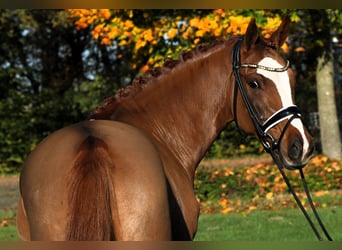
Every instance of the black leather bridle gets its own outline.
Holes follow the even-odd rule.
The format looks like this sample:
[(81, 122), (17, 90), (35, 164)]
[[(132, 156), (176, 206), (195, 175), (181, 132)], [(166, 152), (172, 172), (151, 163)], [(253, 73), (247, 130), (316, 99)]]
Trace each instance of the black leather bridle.
[[(290, 166), (285, 163), (280, 154), (280, 143), (288, 127), (294, 119), (301, 119), (301, 115), (297, 107), (298, 106), (291, 106), (279, 110), (272, 115), (262, 124), (258, 118), (248, 98), (244, 87), (241, 80), (239, 72), (240, 68), (260, 68), (268, 71), (277, 72), (282, 72), (287, 71), (289, 64), (288, 60), (285, 67), (281, 68), (273, 68), (261, 65), (253, 64), (241, 63), (240, 58), (240, 48), (244, 37), (240, 37), (234, 47), (232, 57), (233, 70), (235, 78), (233, 107), (234, 109), (234, 118), (236, 125), (238, 131), (243, 135), (243, 133), (239, 126), (237, 116), (237, 96), (239, 90), (247, 110), (255, 128), (256, 133), (266, 152), (270, 153), (290, 191), (314, 232), (319, 240), (323, 240), (320, 234), (311, 219), (294, 190), (284, 170), (284, 167), (291, 170), (295, 169), (299, 170), (304, 189), (311, 208), (322, 230), (329, 241), (333, 241), (323, 224), (316, 210), (306, 183), (302, 169), (306, 165), (294, 166)], [(287, 121), (278, 139), (275, 139), (267, 132), (272, 128), (281, 122), (287, 119)]]

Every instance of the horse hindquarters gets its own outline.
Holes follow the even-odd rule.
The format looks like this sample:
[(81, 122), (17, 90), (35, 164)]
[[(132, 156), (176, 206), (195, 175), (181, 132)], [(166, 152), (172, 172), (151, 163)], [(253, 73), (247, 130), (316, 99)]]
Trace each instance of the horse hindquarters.
[(142, 131), (123, 123), (108, 121), (95, 121), (91, 122), (83, 122), (67, 127), (55, 132), (43, 140), (29, 156), (26, 160), (20, 176), (20, 189), (26, 216), (21, 216), (21, 225), (17, 224), (20, 235), (29, 224), (29, 233), (24, 235), (25, 239), (38, 240), (50, 240), (83, 239), (87, 240), (98, 239), (133, 240), (171, 240), (171, 229), (167, 196), (166, 180), (162, 163), (157, 150), (152, 141)]

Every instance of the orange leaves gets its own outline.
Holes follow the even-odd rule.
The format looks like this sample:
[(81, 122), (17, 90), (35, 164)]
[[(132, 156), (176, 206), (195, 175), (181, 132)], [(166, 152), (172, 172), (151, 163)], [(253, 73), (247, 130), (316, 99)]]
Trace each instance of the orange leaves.
[[(234, 35), (240, 35), (244, 34), (252, 16), (256, 18), (257, 24), (261, 29), (262, 34), (268, 36), (275, 30), (280, 23), (280, 16), (272, 14), (272, 11), (250, 10), (232, 10), (216, 9), (211, 12), (198, 10), (189, 10), (188, 14), (180, 11), (178, 15), (173, 15), (174, 11), (170, 11), (170, 16), (167, 12), (155, 10), (155, 12), (148, 10), (139, 11), (135, 10), (84, 9), (68, 9), (67, 11), (74, 22), (76, 29), (89, 29), (94, 39), (107, 46), (117, 45), (124, 49), (130, 50), (134, 59), (139, 63), (146, 64), (146, 56), (153, 58), (147, 66), (152, 67), (160, 63), (164, 57), (168, 56), (174, 58), (179, 54), (181, 50), (188, 50), (194, 48), (198, 43), (211, 41), (214, 38), (225, 39), (229, 36)], [(290, 51), (287, 43), (282, 48), (285, 53)], [(153, 18), (159, 14), (160, 18)], [(142, 67), (136, 65), (135, 68)], [(142, 58), (142, 62), (138, 62)]]
[(220, 9), (216, 10), (211, 14), (202, 18), (198, 17), (192, 18), (189, 22), (190, 27), (192, 28), (195, 35), (195, 37), (203, 37), (206, 35), (210, 35), (221, 38), (225, 37), (229, 34), (233, 35), (237, 35), (244, 34), (246, 30), (248, 24), (250, 20), (250, 17), (236, 16), (232, 16), (227, 19), (224, 10)]
[(111, 13), (109, 9), (100, 9), (98, 12), (98, 14), (99, 16), (104, 18), (105, 19), (109, 19), (111, 17)]
[(75, 25), (77, 29), (91, 28), (91, 32), (92, 36), (95, 40), (99, 40), (102, 44), (107, 46), (112, 45), (114, 40), (119, 40), (119, 44), (122, 46), (127, 44), (131, 34), (131, 32), (134, 27), (134, 23), (130, 20), (123, 20), (119, 17), (115, 16), (118, 11), (112, 11), (108, 9), (68, 9), (67, 11), (70, 15), (70, 17), (75, 19)]
[(229, 18), (230, 24), (229, 22), (229, 26), (227, 29), (227, 33), (235, 35), (240, 35), (245, 34), (248, 24), (251, 18), (250, 17), (238, 16), (233, 16)]
[(266, 23), (263, 27), (262, 35), (266, 37), (267, 38), (269, 38), (273, 31), (274, 32), (276, 30), (281, 23), (281, 20), (278, 16), (273, 18), (267, 17), (266, 19)]
[[(297, 207), (292, 196), (288, 193), (288, 189), (280, 174), (276, 165), (272, 164), (261, 164), (251, 166), (241, 167), (233, 167), (218, 165), (217, 167), (207, 166), (200, 166), (196, 173), (195, 182), (195, 190), (203, 213), (210, 213), (214, 212), (225, 213), (241, 212), (246, 213), (252, 212), (256, 209), (273, 209), (293, 208)], [(304, 169), (308, 186), (318, 207), (338, 204), (342, 205), (342, 201), (340, 197), (342, 186), (342, 161), (330, 160), (325, 156), (319, 155), (312, 159)], [(306, 201), (298, 171), (286, 171), (303, 204), (308, 205)], [(336, 199), (327, 200), (326, 195), (331, 196), (336, 196)]]
[(166, 35), (168, 39), (172, 39), (178, 34), (178, 30), (174, 28), (171, 28), (167, 33)]
[(147, 44), (151, 44), (155, 45), (157, 42), (154, 35), (152, 31), (152, 29), (146, 29), (148, 30), (143, 30), (138, 37), (136, 42), (135, 45), (134, 50), (137, 51), (141, 48), (146, 46)]
[(77, 29), (84, 29), (95, 22), (95, 21), (98, 22), (99, 20), (103, 22), (111, 17), (111, 12), (107, 9), (67, 9), (67, 11), (70, 15), (71, 18), (76, 18), (75, 24)]
[(310, 163), (316, 166), (317, 167), (324, 166), (327, 162), (329, 160), (328, 157), (327, 157), (323, 155), (319, 155), (315, 157), (310, 160)]

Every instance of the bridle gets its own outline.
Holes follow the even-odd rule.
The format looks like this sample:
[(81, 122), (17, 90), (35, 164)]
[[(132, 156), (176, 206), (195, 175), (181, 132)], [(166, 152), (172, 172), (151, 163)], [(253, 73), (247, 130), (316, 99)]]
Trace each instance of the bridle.
[[(244, 37), (240, 37), (234, 47), (232, 57), (233, 70), (235, 78), (233, 106), (234, 112), (234, 118), (237, 130), (239, 131), (241, 135), (244, 135), (238, 124), (237, 113), (237, 96), (239, 90), (247, 110), (254, 126), (256, 133), (266, 152), (270, 153), (290, 191), (314, 232), (319, 240), (323, 240), (318, 231), (294, 190), (284, 170), (284, 167), (290, 170), (299, 170), (304, 189), (311, 208), (318, 222), (326, 237), (329, 241), (333, 241), (323, 224), (316, 210), (306, 183), (302, 169), (306, 165), (295, 166), (295, 167), (287, 165), (279, 153), (281, 141), (286, 131), (291, 123), (294, 119), (301, 119), (301, 115), (297, 106), (291, 106), (278, 110), (263, 123), (258, 118), (248, 98), (244, 87), (241, 80), (239, 72), (240, 68), (248, 68), (261, 69), (274, 72), (284, 72), (288, 70), (289, 66), (289, 60), (283, 68), (274, 68), (256, 64), (242, 63), (240, 61), (240, 48)], [(272, 128), (281, 122), (287, 119), (287, 121), (278, 139), (272, 138), (274, 137), (267, 132)]]
[[(235, 76), (236, 82), (234, 89), (234, 118), (238, 132), (239, 131), (242, 135), (243, 133), (239, 126), (237, 116), (237, 101), (238, 89), (240, 92), (247, 109), (256, 131), (259, 139), (267, 153), (270, 153), (278, 149), (279, 151), (280, 143), (286, 131), (293, 119), (299, 118), (300, 120), (301, 116), (297, 106), (291, 106), (279, 110), (272, 115), (263, 123), (261, 123), (256, 114), (251, 104), (250, 103), (240, 77), (239, 70), (241, 68), (252, 68), (261, 69), (274, 72), (283, 72), (287, 70), (289, 66), (289, 62), (288, 60), (286, 66), (279, 68), (273, 68), (255, 64), (240, 63), (240, 47), (244, 37), (240, 37), (234, 48), (233, 53), (233, 71)], [(273, 136), (268, 133), (268, 131), (282, 121), (288, 119), (287, 123), (284, 128), (278, 140), (274, 139)], [(290, 166), (286, 166), (287, 168), (291, 168)]]

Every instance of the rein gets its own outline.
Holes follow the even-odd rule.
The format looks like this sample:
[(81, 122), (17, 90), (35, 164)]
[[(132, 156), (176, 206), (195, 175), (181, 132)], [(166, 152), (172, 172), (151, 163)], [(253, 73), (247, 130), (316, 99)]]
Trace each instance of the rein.
[[(302, 169), (305, 165), (293, 167), (284, 163), (279, 153), (280, 143), (288, 127), (294, 119), (301, 119), (301, 115), (297, 106), (291, 106), (279, 110), (272, 115), (262, 124), (259, 120), (251, 104), (250, 103), (240, 77), (239, 70), (241, 67), (248, 68), (258, 68), (274, 72), (283, 72), (287, 70), (289, 66), (289, 60), (283, 68), (275, 68), (267, 67), (262, 65), (242, 63), (240, 61), (240, 47), (244, 37), (240, 37), (233, 50), (232, 60), (233, 64), (233, 70), (235, 78), (234, 93), (234, 118), (237, 130), (244, 136), (243, 132), (239, 126), (237, 116), (237, 96), (239, 90), (248, 112), (255, 128), (258, 137), (264, 148), (265, 152), (270, 153), (290, 191), (299, 207), (307, 220), (318, 239), (318, 240), (322, 241), (323, 239), (318, 231), (316, 227), (297, 195), (284, 171), (284, 167), (290, 170), (299, 170), (302, 182), (308, 201), (316, 219), (325, 235), (328, 240), (333, 241), (326, 229), (321, 220), (313, 203)], [(288, 120), (277, 141), (267, 131), (286, 119)]]

